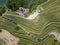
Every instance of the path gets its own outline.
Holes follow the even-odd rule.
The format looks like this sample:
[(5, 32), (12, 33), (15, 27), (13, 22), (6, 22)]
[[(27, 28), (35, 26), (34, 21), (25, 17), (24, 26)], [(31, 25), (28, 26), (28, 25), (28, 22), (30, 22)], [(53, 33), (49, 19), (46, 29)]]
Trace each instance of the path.
[(54, 35), (55, 37), (58, 41), (59, 43), (60, 41), (60, 33), (56, 32), (52, 32), (48, 35)]
[(38, 10), (36, 10), (36, 11), (26, 18), (26, 19), (30, 19), (33, 20), (34, 19), (40, 14)]

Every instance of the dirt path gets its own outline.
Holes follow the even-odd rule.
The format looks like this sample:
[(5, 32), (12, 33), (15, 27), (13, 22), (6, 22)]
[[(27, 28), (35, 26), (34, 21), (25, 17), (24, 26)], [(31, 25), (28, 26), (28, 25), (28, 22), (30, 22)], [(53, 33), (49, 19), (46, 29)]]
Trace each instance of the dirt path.
[(55, 37), (58, 41), (59, 43), (60, 41), (60, 33), (56, 32), (52, 32), (48, 35), (54, 35)]
[(40, 14), (38, 10), (37, 10), (29, 16), (26, 18), (29, 19), (33, 20), (34, 19)]
[(7, 44), (8, 45), (17, 45), (17, 44), (19, 40), (20, 39), (16, 37), (11, 34), (7, 31), (3, 29), (2, 28), (2, 32), (0, 32), (0, 38), (6, 42)]

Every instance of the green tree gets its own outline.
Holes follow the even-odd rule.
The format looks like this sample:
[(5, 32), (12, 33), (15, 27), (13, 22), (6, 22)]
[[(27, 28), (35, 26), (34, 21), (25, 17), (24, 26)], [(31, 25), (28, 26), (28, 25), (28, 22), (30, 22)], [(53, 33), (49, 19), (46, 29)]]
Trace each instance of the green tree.
[(0, 16), (2, 16), (2, 15), (5, 11), (5, 7), (3, 6), (1, 7), (0, 8)]
[(18, 8), (19, 10), (19, 0), (7, 0), (6, 6), (13, 11), (17, 10)]
[(38, 5), (48, 0), (7, 0), (7, 3), (6, 4), (8, 8), (13, 10), (14, 11), (18, 9), (20, 7), (28, 8), (29, 10), (30, 11), (35, 10)]

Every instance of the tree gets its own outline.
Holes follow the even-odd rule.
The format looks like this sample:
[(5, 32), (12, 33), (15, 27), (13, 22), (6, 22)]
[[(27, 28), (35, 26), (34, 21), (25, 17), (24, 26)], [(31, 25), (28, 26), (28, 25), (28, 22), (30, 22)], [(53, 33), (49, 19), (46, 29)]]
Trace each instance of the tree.
[(5, 11), (5, 7), (3, 6), (1, 7), (0, 8), (0, 16), (2, 16), (2, 15)]
[(7, 0), (6, 6), (13, 11), (17, 10), (18, 8), (19, 10), (19, 0)]
[(15, 29), (18, 30), (21, 28), (17, 26)]
[(28, 8), (29, 10), (30, 11), (35, 10), (38, 5), (48, 0), (7, 0), (7, 4), (6, 4), (8, 8), (12, 10), (13, 11), (17, 10), (19, 7)]

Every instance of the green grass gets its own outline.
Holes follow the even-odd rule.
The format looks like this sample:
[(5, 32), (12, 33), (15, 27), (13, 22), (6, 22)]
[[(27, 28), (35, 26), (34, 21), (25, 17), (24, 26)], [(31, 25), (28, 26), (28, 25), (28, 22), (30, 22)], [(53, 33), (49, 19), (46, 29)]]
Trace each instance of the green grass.
[[(50, 1), (45, 1), (47, 2), (41, 5), (43, 8), (49, 7), (52, 3), (56, 2), (58, 0), (48, 0)], [(53, 4), (53, 5), (54, 5), (55, 4)]]
[(41, 43), (41, 45), (60, 45), (60, 43), (57, 41), (53, 41), (55, 40), (53, 36), (50, 36), (50, 37), (46, 39), (46, 40)]
[[(16, 26), (18, 25), (15, 25), (7, 20), (1, 17), (0, 18), (1, 18), (0, 23), (1, 21), (0, 28), (3, 29), (4, 29), (8, 31), (15, 36), (16, 36), (23, 39), (28, 40), (35, 43), (36, 45), (35, 41), (34, 41), (28, 36), (26, 36), (26, 34), (22, 29), (16, 30)], [(2, 22), (2, 20), (3, 20), (3, 21)], [(28, 42), (27, 41), (27, 43), (28, 43)]]
[(0, 40), (0, 45), (6, 45), (6, 42), (1, 39)]
[[(14, 16), (5, 15), (8, 17), (16, 21), (16, 22), (19, 23), (21, 26), (26, 29), (26, 31), (31, 31), (31, 32), (40, 33), (41, 32), (42, 33), (37, 35), (37, 34), (35, 35), (36, 37), (44, 37), (45, 35), (54, 30), (54, 31), (59, 31), (60, 30), (60, 28), (58, 28), (60, 26), (60, 23), (59, 23), (59, 26), (55, 26), (58, 25), (58, 23), (54, 25), (54, 23), (49, 25), (49, 23), (52, 23), (52, 22), (60, 22), (60, 7), (59, 7), (59, 3), (55, 3), (58, 4), (58, 5), (55, 6), (53, 5), (53, 7), (51, 7), (51, 8), (50, 7), (47, 7), (47, 8), (41, 12), (40, 17), (37, 23), (31, 22), (31, 21), (22, 18), (19, 18)], [(48, 8), (50, 8), (48, 9)], [(43, 32), (43, 31), (45, 31)], [(41, 35), (39, 36), (39, 35)], [(46, 9), (47, 9), (47, 10)]]
[[(30, 45), (31, 44), (31, 45), (53, 45), (52, 43), (54, 43), (54, 45), (59, 45), (59, 43), (58, 42), (54, 42), (54, 37), (53, 36), (49, 36), (43, 40), (41, 40), (41, 43), (38, 43), (38, 41), (36, 41), (36, 38), (39, 38), (39, 39), (44, 38), (45, 36), (48, 35), (50, 32), (52, 32), (52, 31), (56, 31), (60, 33), (60, 1), (59, 0), (51, 0), (49, 3), (42, 5), (43, 8), (44, 8), (44, 10), (40, 12), (39, 18), (38, 18), (39, 20), (35, 23), (30, 20), (27, 20), (28, 19), (20, 18), (20, 17), (12, 16), (12, 15), (15, 15), (15, 13), (12, 14), (12, 15), (8, 15), (8, 14), (5, 15), (7, 18), (11, 19), (16, 22), (17, 24), (20, 24), (20, 26), (22, 26), (26, 31), (30, 32), (30, 34), (32, 34), (33, 36), (30, 37), (30, 35), (27, 35), (27, 33), (20, 27), (20, 29), (18, 30), (16, 29), (17, 25), (13, 24), (12, 22), (3, 18), (0, 16), (0, 28), (6, 29), (7, 31), (9, 31), (10, 33), (13, 34), (14, 36), (16, 36), (20, 38), (20, 40), (19, 43), (18, 43), (19, 45)], [(32, 37), (35, 36), (35, 38)], [(55, 1), (56, 1), (56, 2)], [(55, 2), (55, 3), (54, 3)]]

